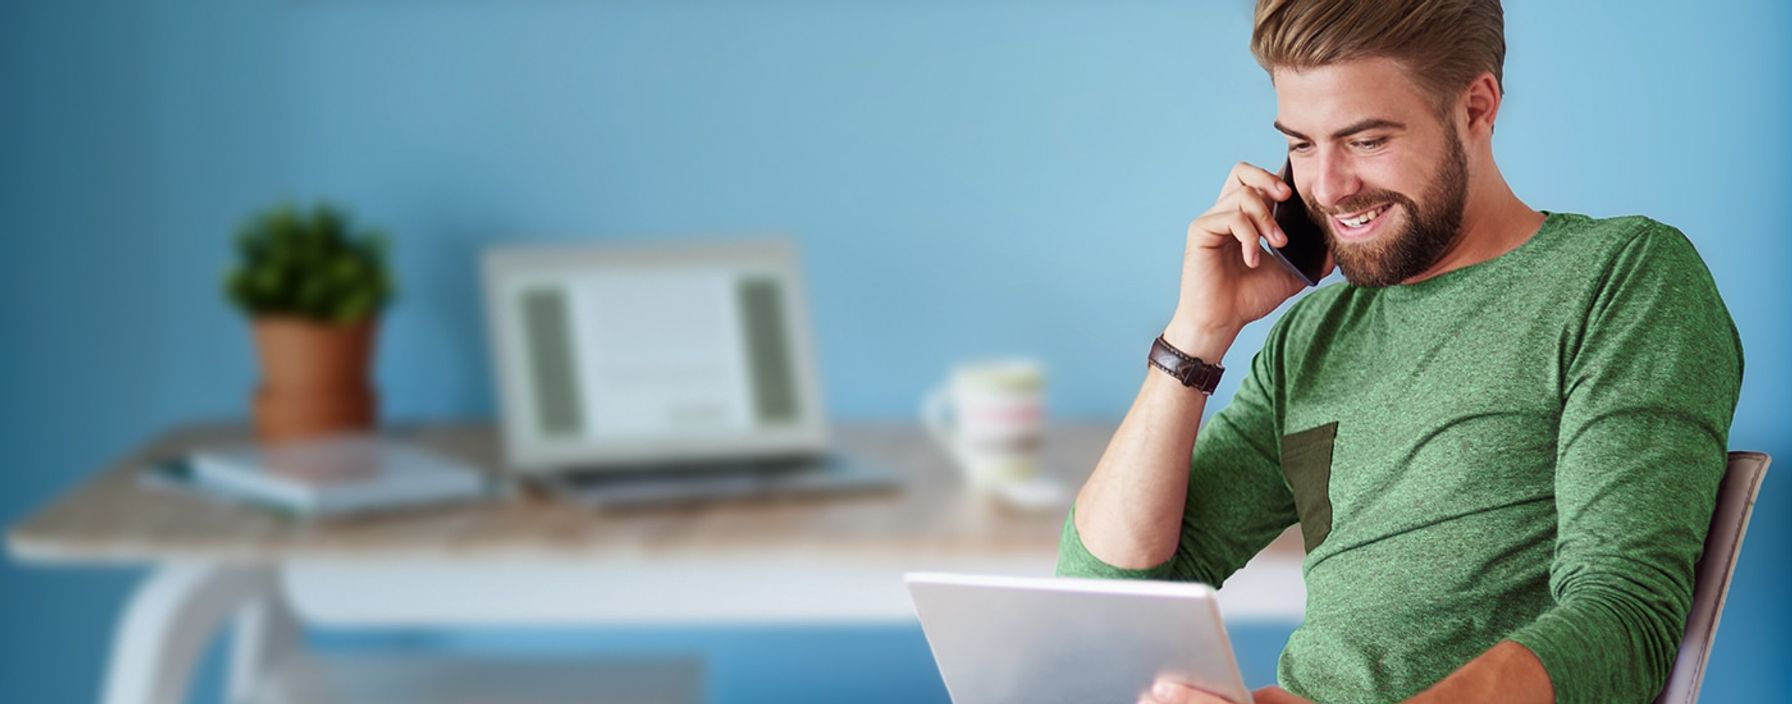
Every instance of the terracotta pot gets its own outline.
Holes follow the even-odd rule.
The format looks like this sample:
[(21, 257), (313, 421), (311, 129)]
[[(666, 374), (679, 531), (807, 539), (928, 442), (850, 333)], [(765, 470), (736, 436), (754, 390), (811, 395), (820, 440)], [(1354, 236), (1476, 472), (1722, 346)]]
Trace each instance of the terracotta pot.
[(377, 395), (369, 380), (377, 322), (371, 319), (353, 324), (330, 324), (290, 316), (266, 316), (254, 319), (253, 330), (263, 375), (262, 385), (255, 391), (253, 405), (256, 434), (261, 441), (270, 444), (339, 433), (373, 429), (377, 416)]

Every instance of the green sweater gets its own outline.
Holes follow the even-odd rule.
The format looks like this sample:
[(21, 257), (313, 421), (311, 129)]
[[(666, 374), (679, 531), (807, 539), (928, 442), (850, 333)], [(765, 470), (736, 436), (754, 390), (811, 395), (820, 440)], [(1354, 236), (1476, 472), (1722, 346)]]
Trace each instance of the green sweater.
[(1287, 527), (1298, 522), (1307, 550), (1302, 569), (1307, 591), (1304, 619), (1280, 655), (1278, 684), (1319, 703), (1400, 701), (1430, 686), (1504, 639), (1533, 650), (1549, 673), (1558, 702), (1648, 702), (1666, 682), (1690, 607), (1693, 576), (1726, 462), (1727, 439), (1744, 366), (1739, 337), (1702, 259), (1680, 231), (1641, 216), (1604, 219), (1550, 212), (1538, 233), (1507, 254), (1411, 285), (1374, 289), (1334, 283), (1296, 301), (1272, 327), (1233, 400), (1200, 429), (1193, 452), (1181, 540), (1173, 558), (1156, 567), (1131, 571), (1103, 563), (1083, 548), (1072, 516), (1064, 525), (1058, 568), (1060, 575), (1200, 581), (1217, 587)]

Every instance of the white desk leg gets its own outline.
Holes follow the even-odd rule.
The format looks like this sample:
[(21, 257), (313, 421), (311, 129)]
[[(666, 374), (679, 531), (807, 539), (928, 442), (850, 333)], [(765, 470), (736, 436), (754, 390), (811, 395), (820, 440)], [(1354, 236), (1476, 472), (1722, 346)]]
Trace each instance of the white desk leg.
[(233, 698), (253, 683), (242, 680), (297, 638), (290, 614), (285, 611), (275, 566), (181, 563), (159, 566), (132, 595), (115, 634), (103, 700), (107, 704), (178, 704), (184, 700), (190, 677), (206, 645), (226, 619), (239, 615), (238, 635), (248, 634), (248, 643), (238, 643), (231, 665), (230, 693)]
[(241, 607), (234, 624), (232, 650), (229, 658), (225, 701), (233, 704), (250, 701), (267, 675), (302, 648), (302, 629), (286, 598), (281, 582), (270, 568), (267, 575), (270, 586)]

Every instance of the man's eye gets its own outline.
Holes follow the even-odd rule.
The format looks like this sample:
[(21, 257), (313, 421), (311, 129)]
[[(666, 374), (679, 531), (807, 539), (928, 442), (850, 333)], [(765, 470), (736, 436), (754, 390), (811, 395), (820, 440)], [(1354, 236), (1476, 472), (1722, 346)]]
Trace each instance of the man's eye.
[(1383, 137), (1369, 140), (1359, 140), (1353, 143), (1354, 146), (1363, 149), (1373, 149), (1378, 148), (1386, 142), (1387, 138)]
[(1290, 145), (1289, 147), (1289, 151), (1295, 153), (1303, 153), (1310, 149), (1311, 145), (1303, 142)]

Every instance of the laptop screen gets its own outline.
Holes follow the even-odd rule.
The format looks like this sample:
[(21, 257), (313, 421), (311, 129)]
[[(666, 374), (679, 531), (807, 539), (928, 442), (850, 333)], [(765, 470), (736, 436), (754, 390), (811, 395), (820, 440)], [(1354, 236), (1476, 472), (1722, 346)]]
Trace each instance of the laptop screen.
[(487, 253), (488, 292), (494, 312), (507, 441), (522, 452), (507, 452), (519, 466), (552, 456), (573, 465), (759, 455), (820, 450), (819, 409), (813, 408), (813, 376), (791, 246), (774, 244), (726, 248), (691, 246), (613, 251), (593, 247), (546, 259), (539, 250)]

